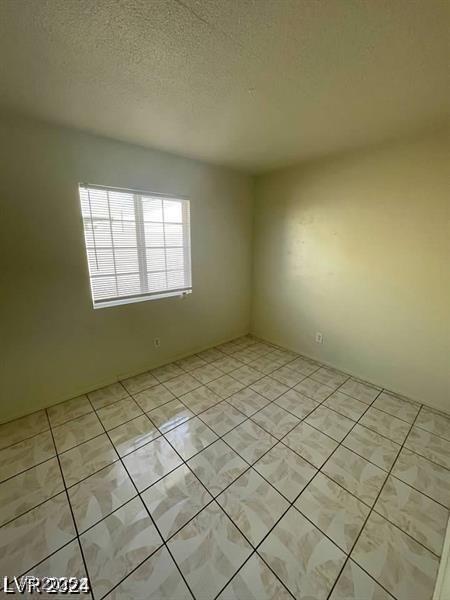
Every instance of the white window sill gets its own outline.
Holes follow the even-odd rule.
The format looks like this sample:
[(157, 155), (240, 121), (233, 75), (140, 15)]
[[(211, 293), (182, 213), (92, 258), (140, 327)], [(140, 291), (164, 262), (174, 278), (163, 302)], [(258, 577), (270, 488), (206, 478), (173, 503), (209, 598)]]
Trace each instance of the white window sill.
[(120, 298), (109, 301), (101, 302), (94, 304), (93, 308), (96, 309), (118, 306), (135, 303), (168, 298), (174, 297), (178, 297), (182, 298), (192, 293), (192, 290), (186, 290), (182, 291), (172, 291), (164, 292), (157, 294), (148, 295), (131, 298)]

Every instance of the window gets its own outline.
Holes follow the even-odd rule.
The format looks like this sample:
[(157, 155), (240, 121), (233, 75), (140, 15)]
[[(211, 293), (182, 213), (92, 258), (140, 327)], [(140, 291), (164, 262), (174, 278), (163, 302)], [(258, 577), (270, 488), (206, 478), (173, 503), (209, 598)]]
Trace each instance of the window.
[(138, 191), (114, 189), (90, 185), (80, 185), (79, 189), (92, 296), (95, 308), (189, 293), (191, 292), (190, 222), (189, 200)]

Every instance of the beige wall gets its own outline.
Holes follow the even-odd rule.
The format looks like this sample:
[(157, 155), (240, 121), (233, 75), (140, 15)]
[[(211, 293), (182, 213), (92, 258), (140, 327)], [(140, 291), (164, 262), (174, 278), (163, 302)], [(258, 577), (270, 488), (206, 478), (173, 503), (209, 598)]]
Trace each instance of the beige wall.
[[(245, 175), (174, 156), (29, 121), (9, 118), (0, 121), (0, 206), (1, 224), (0, 345), (0, 372), (1, 388), (0, 421), (18, 416), (230, 338), (247, 332), (249, 327), (252, 220), (252, 179)], [(79, 181), (184, 195), (191, 198), (193, 293), (185, 299), (167, 299), (98, 310), (92, 309), (77, 186)], [(161, 349), (154, 350), (152, 339), (157, 336), (161, 338)]]
[[(399, 145), (392, 145), (279, 171), (258, 178), (256, 186), (254, 265), (253, 330), (256, 334), (433, 406), (450, 410), (450, 318), (450, 252), (448, 168), (449, 148), (448, 137), (436, 135)], [(324, 334), (324, 345), (317, 345), (314, 340), (316, 330)]]

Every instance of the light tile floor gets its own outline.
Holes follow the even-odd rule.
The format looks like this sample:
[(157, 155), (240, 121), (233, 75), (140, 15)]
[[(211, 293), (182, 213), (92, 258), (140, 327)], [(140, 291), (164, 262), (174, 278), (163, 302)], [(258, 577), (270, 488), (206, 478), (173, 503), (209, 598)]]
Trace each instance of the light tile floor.
[(130, 599), (265, 600), (269, 599), (366, 600), (426, 600), (432, 597), (450, 506), (450, 417), (286, 350), (246, 336), (0, 426), (0, 576), (89, 576), (92, 599)]

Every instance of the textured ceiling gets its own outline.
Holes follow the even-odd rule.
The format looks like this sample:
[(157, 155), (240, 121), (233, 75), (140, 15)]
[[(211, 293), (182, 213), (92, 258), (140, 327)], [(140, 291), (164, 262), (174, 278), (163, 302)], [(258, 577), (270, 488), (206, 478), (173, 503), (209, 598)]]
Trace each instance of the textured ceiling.
[(0, 107), (116, 138), (255, 172), (330, 153), (382, 141), (438, 125), (446, 116), (449, 94), (447, 73), (449, 2), (433, 0), (13, 0), (0, 0)]

